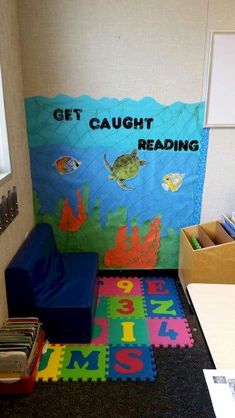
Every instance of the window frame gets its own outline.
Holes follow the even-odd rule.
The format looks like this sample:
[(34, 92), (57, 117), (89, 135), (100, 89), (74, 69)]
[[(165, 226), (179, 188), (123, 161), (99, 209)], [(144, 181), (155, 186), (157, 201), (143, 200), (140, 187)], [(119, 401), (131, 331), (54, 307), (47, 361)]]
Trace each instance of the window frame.
[(9, 145), (7, 127), (5, 110), (4, 99), (4, 95), (2, 77), (1, 64), (0, 66), (0, 186), (4, 183), (9, 180), (12, 175), (11, 166), (11, 162)]

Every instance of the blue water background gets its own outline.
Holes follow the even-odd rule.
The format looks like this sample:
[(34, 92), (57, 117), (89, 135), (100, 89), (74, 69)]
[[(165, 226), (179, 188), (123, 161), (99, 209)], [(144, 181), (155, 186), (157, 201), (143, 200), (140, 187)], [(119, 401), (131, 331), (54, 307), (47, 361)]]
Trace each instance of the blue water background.
[[(54, 98), (36, 97), (29, 98), (25, 100), (30, 152), (33, 187), (36, 191), (41, 207), (41, 214), (47, 212), (54, 214), (59, 199), (68, 198), (75, 214), (77, 209), (76, 189), (82, 190), (88, 183), (90, 188), (88, 214), (91, 215), (95, 204), (99, 203), (102, 226), (105, 228), (108, 213), (114, 212), (120, 207), (125, 207), (127, 211), (127, 223), (130, 228), (131, 219), (136, 218), (138, 226), (160, 214), (163, 227), (160, 235), (165, 236), (169, 227), (177, 231), (183, 226), (191, 225), (198, 222), (200, 218), (201, 203), (208, 139), (208, 131), (202, 128), (204, 113), (204, 102), (189, 104), (178, 102), (168, 106), (157, 103), (153, 98), (145, 98), (139, 101), (128, 99), (121, 100), (105, 98), (97, 100), (84, 95), (77, 99), (61, 95)], [(147, 165), (142, 167), (136, 177), (126, 181), (127, 186), (135, 188), (131, 192), (120, 188), (116, 181), (108, 179), (109, 173), (104, 164), (103, 159), (105, 153), (111, 165), (119, 155), (136, 149), (140, 138), (149, 139), (198, 140), (200, 149), (196, 151), (138, 151), (139, 158), (147, 161)], [(150, 117), (154, 119), (151, 129), (102, 129), (93, 130), (89, 128), (89, 120), (95, 116), (101, 120), (105, 117), (110, 121), (112, 117)], [(69, 155), (81, 161), (81, 166), (71, 174), (61, 176), (52, 164), (62, 155)], [(183, 186), (176, 192), (166, 191), (161, 186), (163, 176), (171, 172), (184, 174)], [(57, 108), (83, 108), (80, 120), (58, 122), (53, 117), (53, 111)]]

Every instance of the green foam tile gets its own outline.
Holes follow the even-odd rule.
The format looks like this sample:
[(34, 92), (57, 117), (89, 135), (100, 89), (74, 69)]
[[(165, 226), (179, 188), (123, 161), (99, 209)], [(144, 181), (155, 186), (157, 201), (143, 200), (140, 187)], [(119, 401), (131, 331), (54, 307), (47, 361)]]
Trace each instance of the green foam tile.
[(100, 345), (101, 346), (87, 345), (73, 345), (69, 346), (66, 346), (60, 372), (61, 374), (61, 378), (63, 381), (74, 380), (72, 381), (83, 380), (83, 381), (90, 380), (94, 381), (101, 380), (106, 380), (107, 376), (108, 348), (108, 346)]
[(146, 317), (144, 303), (144, 298), (139, 296), (130, 296), (126, 297), (113, 297), (109, 298), (108, 312), (109, 318), (144, 318)]
[(149, 345), (149, 339), (148, 332), (147, 323), (146, 319), (142, 318), (134, 319), (123, 319), (119, 318), (117, 319), (110, 319), (109, 330), (109, 343), (112, 345)]

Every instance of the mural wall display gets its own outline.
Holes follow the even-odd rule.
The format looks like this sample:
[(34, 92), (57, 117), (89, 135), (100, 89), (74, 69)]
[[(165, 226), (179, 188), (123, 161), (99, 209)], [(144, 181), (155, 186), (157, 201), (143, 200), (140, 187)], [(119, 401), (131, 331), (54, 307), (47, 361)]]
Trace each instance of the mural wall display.
[(149, 97), (136, 101), (128, 98), (120, 100), (113, 98), (94, 99), (88, 96), (74, 97), (60, 95), (54, 98), (40, 97), (30, 97), (25, 100), (35, 206), (36, 222), (48, 222), (53, 226), (59, 251), (97, 251), (100, 256), (100, 269), (133, 269), (178, 268), (179, 233), (181, 228), (199, 222), (208, 138), (208, 129), (203, 129), (204, 109), (204, 102), (187, 104), (179, 102), (168, 105), (161, 104)]

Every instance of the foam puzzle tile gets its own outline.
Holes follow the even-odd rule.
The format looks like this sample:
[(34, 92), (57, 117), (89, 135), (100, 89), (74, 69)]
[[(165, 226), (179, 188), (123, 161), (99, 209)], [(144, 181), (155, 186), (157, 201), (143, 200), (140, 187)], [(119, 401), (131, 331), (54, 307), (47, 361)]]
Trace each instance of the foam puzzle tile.
[(132, 278), (130, 277), (126, 278), (110, 277), (106, 277), (104, 278), (100, 278), (99, 281), (100, 285), (99, 286), (99, 297), (106, 296), (142, 296), (143, 293), (141, 283), (141, 279), (136, 277)]
[(91, 345), (98, 345), (102, 344), (103, 345), (107, 345), (109, 337), (108, 336), (109, 332), (108, 330), (109, 326), (109, 322), (107, 318), (95, 318), (94, 320), (93, 329)]
[(191, 347), (194, 345), (194, 341), (192, 335), (190, 331), (189, 325), (187, 320), (182, 318), (147, 318), (147, 320), (150, 336), (150, 343), (157, 347)]
[(109, 328), (109, 345), (128, 345), (132, 346), (137, 345), (149, 345), (149, 335), (148, 330), (147, 323), (145, 318), (131, 319), (123, 319), (117, 318), (119, 319), (110, 319)]
[(122, 297), (110, 297), (108, 301), (108, 314), (109, 318), (142, 318), (146, 317), (145, 306), (144, 298), (143, 298), (139, 296), (124, 296)]
[(178, 293), (176, 287), (175, 282), (172, 278), (166, 277), (146, 277), (142, 278), (144, 294), (147, 295), (160, 295), (158, 296), (166, 295), (170, 295), (173, 297), (178, 297)]
[(62, 359), (65, 348), (65, 345), (55, 344), (48, 344), (47, 349), (47, 350), (42, 356), (40, 361), (36, 378), (36, 381), (42, 380), (43, 381), (47, 381), (49, 380), (56, 381), (60, 378), (60, 374), (58, 370)]
[(44, 381), (53, 380), (76, 381), (80, 380), (85, 381), (125, 380), (138, 381), (155, 380), (157, 375), (156, 364), (153, 347), (192, 347), (194, 343), (188, 322), (184, 317), (183, 309), (174, 280), (168, 277), (124, 278), (100, 278), (100, 288), (93, 329), (93, 336), (91, 344), (48, 344), (48, 351), (42, 356), (36, 380)]
[(184, 317), (183, 307), (178, 293), (176, 285), (175, 280), (169, 277), (165, 277), (151, 278), (153, 277), (147, 277), (143, 278), (143, 286), (145, 298), (149, 301), (149, 296), (152, 296), (158, 298), (162, 300), (173, 299), (178, 305), (178, 306), (181, 310), (181, 316)]
[(98, 297), (97, 300), (97, 304), (95, 313), (95, 317), (107, 317), (108, 315), (108, 298), (106, 297)]
[(100, 346), (76, 344), (72, 346), (66, 346), (62, 363), (61, 364), (60, 373), (62, 381), (67, 381), (71, 380), (76, 381), (80, 380), (87, 381), (89, 380), (94, 381), (104, 381), (107, 379), (108, 367), (108, 360), (109, 348), (108, 346), (100, 345)]
[(117, 380), (144, 381), (148, 380), (153, 381), (155, 380), (157, 375), (156, 366), (154, 355), (152, 347), (137, 346), (135, 347), (110, 347), (109, 372), (108, 376), (110, 380)]
[(147, 317), (179, 317), (183, 318), (184, 314), (183, 309), (181, 303), (178, 302), (178, 299), (174, 298), (169, 297), (171, 296), (165, 295), (146, 295), (145, 298)]

